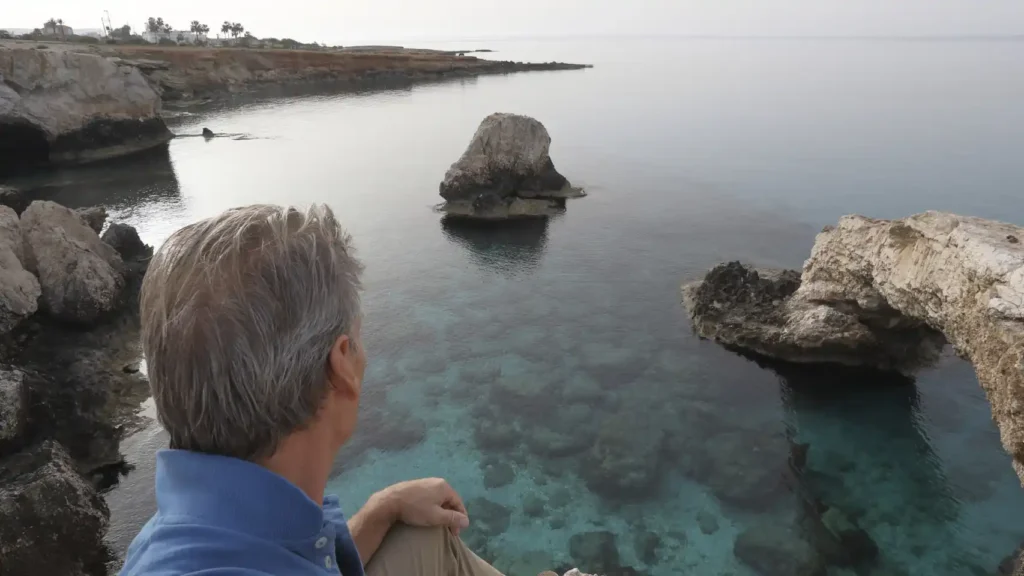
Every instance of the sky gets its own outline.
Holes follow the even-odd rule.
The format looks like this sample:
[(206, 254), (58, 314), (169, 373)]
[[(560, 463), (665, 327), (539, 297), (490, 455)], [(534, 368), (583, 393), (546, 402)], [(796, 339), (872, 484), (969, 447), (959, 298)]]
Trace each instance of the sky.
[(116, 27), (127, 23), (139, 29), (148, 16), (162, 17), (179, 30), (196, 18), (217, 31), (224, 20), (238, 21), (259, 37), (290, 37), (302, 41), (344, 45), (416, 40), (449, 40), (533, 36), (598, 35), (614, 34), (633, 35), (883, 36), (912, 35), (1024, 35), (1024, 0), (290, 0), (286, 2), (255, 2), (251, 0), (177, 0), (165, 3), (148, 3), (138, 0), (0, 0), (0, 28), (36, 28), (52, 16), (75, 28), (98, 28), (105, 9)]

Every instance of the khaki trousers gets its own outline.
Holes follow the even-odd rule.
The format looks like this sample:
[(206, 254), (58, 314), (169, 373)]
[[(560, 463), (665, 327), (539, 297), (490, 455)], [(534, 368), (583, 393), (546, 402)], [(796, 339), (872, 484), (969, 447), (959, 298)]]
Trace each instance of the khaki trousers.
[(457, 537), (446, 528), (415, 528), (402, 524), (397, 524), (387, 534), (380, 547), (370, 560), (365, 570), (367, 576), (503, 576), (498, 571), (477, 556)]

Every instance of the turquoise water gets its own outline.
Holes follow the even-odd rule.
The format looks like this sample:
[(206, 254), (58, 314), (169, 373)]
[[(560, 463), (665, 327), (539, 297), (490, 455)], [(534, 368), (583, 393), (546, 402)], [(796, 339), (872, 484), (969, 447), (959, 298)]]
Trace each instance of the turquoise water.
[[(388, 483), (419, 476), (444, 476), (467, 500), (472, 524), (464, 536), (485, 557), (514, 576), (575, 564), (618, 574), (756, 574), (733, 554), (736, 539), (752, 526), (770, 527), (756, 535), (788, 553), (815, 536), (808, 509), (834, 508), (866, 533), (881, 549), (877, 561), (829, 569), (829, 574), (988, 574), (1024, 540), (1024, 497), (970, 366), (949, 355), (911, 382), (830, 367), (811, 370), (764, 367), (694, 337), (679, 302), (679, 285), (726, 258), (796, 268), (808, 254), (817, 229), (849, 212), (892, 218), (928, 209), (943, 209), (1024, 223), (1024, 210), (1016, 199), (1024, 179), (1024, 113), (1024, 42), (641, 40), (488, 42), (504, 58), (594, 62), (594, 70), (482, 78), (405, 90), (289, 99), (214, 110), (176, 120), (176, 133), (197, 133), (202, 128), (251, 135), (250, 140), (184, 138), (134, 163), (59, 172), (23, 184), (44, 186), (37, 193), (73, 204), (102, 203), (157, 244), (180, 225), (244, 202), (330, 203), (348, 226), (366, 263), (365, 330), (370, 359), (360, 430), (340, 456), (330, 485), (351, 510)], [(438, 183), (484, 116), (497, 110), (530, 114), (544, 122), (553, 136), (552, 156), (560, 171), (590, 192), (559, 218), (490, 230), (452, 226), (433, 211)], [(166, 441), (153, 427), (127, 440), (123, 448), (138, 469), (107, 497), (113, 512), (112, 547), (122, 550), (152, 508), (152, 452)], [(606, 542), (611, 533), (619, 559), (585, 551), (588, 543)], [(795, 573), (785, 565), (772, 572), (761, 563), (764, 576)]]

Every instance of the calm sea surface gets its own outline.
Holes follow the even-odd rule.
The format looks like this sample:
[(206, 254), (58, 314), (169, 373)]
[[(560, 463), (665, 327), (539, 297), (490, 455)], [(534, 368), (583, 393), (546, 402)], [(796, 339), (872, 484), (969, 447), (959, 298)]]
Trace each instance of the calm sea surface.
[[(615, 560), (586, 556), (585, 544), (615, 538), (620, 564), (651, 575), (755, 573), (734, 558), (734, 540), (747, 528), (789, 553), (786, 538), (806, 538), (807, 501), (835, 508), (868, 533), (881, 549), (880, 563), (857, 574), (988, 574), (1024, 540), (1024, 497), (970, 366), (950, 356), (912, 382), (880, 386), (878, 377), (837, 370), (770, 370), (694, 337), (679, 301), (679, 285), (724, 259), (738, 259), (766, 266), (801, 266), (819, 229), (848, 213), (897, 218), (932, 208), (1024, 223), (1024, 41), (587, 39), (574, 40), (458, 42), (437, 48), (493, 47), (501, 59), (592, 62), (593, 70), (486, 77), (401, 90), (286, 99), (238, 106), (175, 119), (174, 132), (197, 135), (203, 126), (246, 138), (176, 138), (166, 151), (128, 162), (64, 171), (21, 182), (41, 195), (73, 205), (102, 204), (156, 245), (183, 224), (247, 203), (330, 204), (347, 225), (366, 264), (365, 331), (371, 357), (360, 432), (340, 457), (331, 486), (353, 512), (373, 490), (409, 477), (443, 475), (464, 495), (474, 524), (465, 536), (487, 558), (515, 576), (583, 562), (596, 569)], [(497, 111), (527, 114), (542, 120), (552, 134), (552, 158), (562, 174), (591, 193), (558, 218), (491, 231), (450, 226), (431, 210), (443, 172), (459, 157), (482, 117)], [(107, 497), (113, 513), (112, 546), (122, 551), (154, 507), (151, 485), (153, 452), (167, 441), (156, 427), (129, 438), (123, 448), (138, 469)], [(807, 444), (806, 466), (793, 465)]]

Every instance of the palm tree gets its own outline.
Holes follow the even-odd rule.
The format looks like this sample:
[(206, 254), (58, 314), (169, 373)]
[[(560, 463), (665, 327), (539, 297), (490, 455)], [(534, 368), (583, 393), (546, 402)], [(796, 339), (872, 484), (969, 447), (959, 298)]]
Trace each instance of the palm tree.
[(62, 19), (57, 19), (56, 23), (59, 27), (61, 34), (63, 40), (66, 40), (66, 35), (65, 30)]
[(232, 37), (236, 38), (240, 35), (245, 31), (244, 26), (239, 23), (234, 23), (231, 28)]
[(221, 32), (226, 35), (232, 32), (233, 27), (232, 23), (228, 22), (229, 21), (224, 21), (221, 28)]
[(51, 17), (44, 25), (44, 30), (50, 29), (55, 36), (57, 32), (57, 20)]

